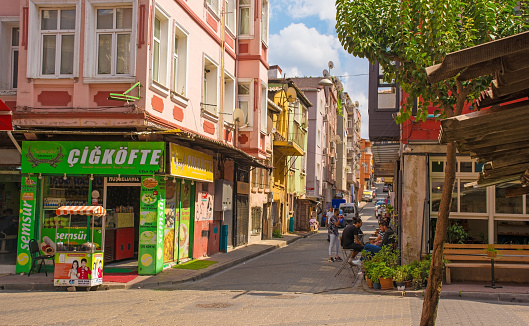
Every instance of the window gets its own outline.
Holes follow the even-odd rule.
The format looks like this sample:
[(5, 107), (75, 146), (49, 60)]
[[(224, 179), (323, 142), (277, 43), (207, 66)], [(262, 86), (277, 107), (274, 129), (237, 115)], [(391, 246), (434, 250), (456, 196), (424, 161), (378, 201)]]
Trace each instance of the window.
[(252, 223), (252, 229), (251, 233), (254, 234), (258, 234), (261, 232), (262, 226), (261, 227), (262, 219), (262, 208), (260, 207), (252, 207), (251, 211)]
[(58, 9), (54, 10), (40, 10), (40, 40), (42, 45), (40, 74), (43, 76), (57, 76), (73, 75), (74, 61), (74, 47), (75, 35), (76, 13), (75, 9)]
[(251, 21), (252, 23), (251, 16), (251, 0), (240, 0), (239, 3), (239, 35), (245, 35), (250, 36), (251, 34), (251, 27), (252, 29)]
[(261, 90), (261, 100), (260, 115), (260, 119), (261, 131), (265, 133), (267, 132), (267, 115), (268, 117), (267, 110), (268, 112), (267, 99), (268, 90), (266, 84), (262, 83)]
[(219, 12), (219, 0), (207, 0), (207, 4), (214, 12), (218, 14)]
[(233, 112), (235, 108), (235, 81), (233, 77), (229, 73), (225, 71), (224, 78), (224, 105), (223, 110), (225, 114), (223, 116), (224, 120), (229, 123), (233, 123)]
[(157, 83), (163, 86), (168, 86), (168, 80), (169, 70), (167, 66), (169, 62), (168, 58), (169, 44), (168, 34), (169, 26), (169, 17), (163, 13), (162, 9), (157, 7), (155, 13), (153, 31), (152, 64), (152, 80)]
[(172, 88), (173, 92), (186, 98), (187, 98), (187, 51), (188, 33), (177, 25), (175, 25), (174, 37), (173, 54), (173, 79)]
[(496, 213), (505, 214), (523, 214), (523, 196), (512, 197), (508, 198), (506, 196), (506, 189), (512, 184), (504, 184), (506, 185), (496, 186), (495, 189), (495, 199)]
[(132, 19), (132, 8), (106, 8), (96, 10), (96, 31), (97, 55), (96, 74), (109, 76), (124, 75), (129, 75), (131, 72), (131, 49)]
[(11, 67), (11, 86), (12, 90), (17, 88), (18, 80), (18, 55), (19, 49), (18, 51), (19, 41), (19, 29), (18, 27), (14, 27), (11, 31), (11, 54), (10, 52), (11, 63), (10, 67)]
[(261, 37), (262, 41), (266, 44), (268, 44), (269, 26), (269, 1), (267, 0), (262, 0), (262, 11), (261, 32)]
[(235, 32), (235, 0), (225, 0), (225, 23), (227, 28), (233, 33)]
[(316, 176), (317, 180), (320, 180), (321, 178), (321, 173), (320, 169), (321, 171), (320, 163), (317, 163), (316, 166)]
[(251, 174), (252, 182), (252, 186), (253, 188), (257, 188), (259, 185), (259, 179), (258, 172), (258, 168), (254, 168), (252, 171), (252, 176)]
[(217, 67), (215, 63), (211, 60), (206, 57), (204, 59), (203, 86), (202, 110), (211, 114), (217, 116)]
[(477, 188), (465, 189), (464, 184), (472, 182), (476, 180), (459, 180), (460, 198), (460, 212), (471, 213), (487, 213), (487, 206), (486, 208), (487, 200), (487, 193), (486, 188)]
[(252, 94), (253, 94), (251, 85), (251, 81), (242, 81), (244, 82), (239, 81), (237, 89), (238, 99), (238, 107), (243, 111), (244, 115), (244, 120), (242, 125), (251, 125), (252, 118), (253, 112), (253, 102), (251, 99), (253, 98)]

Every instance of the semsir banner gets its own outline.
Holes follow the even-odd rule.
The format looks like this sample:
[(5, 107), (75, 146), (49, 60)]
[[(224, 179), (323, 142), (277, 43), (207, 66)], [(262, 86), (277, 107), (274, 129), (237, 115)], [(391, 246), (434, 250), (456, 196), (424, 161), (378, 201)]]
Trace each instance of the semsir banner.
[(170, 174), (179, 177), (209, 182), (213, 182), (213, 157), (204, 153), (171, 143), (169, 148), (170, 152)]
[(163, 172), (165, 142), (81, 142), (67, 141), (63, 142), (45, 141), (24, 141), (22, 148), (22, 172), (27, 173), (53, 173), (114, 175), (118, 174), (127, 175), (145, 175)]

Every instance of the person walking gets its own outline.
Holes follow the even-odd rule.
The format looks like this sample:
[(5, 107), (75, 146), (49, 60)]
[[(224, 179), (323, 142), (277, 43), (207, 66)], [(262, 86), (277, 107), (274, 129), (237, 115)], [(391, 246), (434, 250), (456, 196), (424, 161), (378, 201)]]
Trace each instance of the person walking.
[[(328, 222), (327, 229), (328, 227), (329, 241), (329, 261), (333, 262), (336, 261), (343, 261), (339, 256), (339, 234), (338, 229), (339, 221), (338, 217), (339, 211), (336, 209), (327, 222)], [(333, 251), (335, 255), (333, 259)]]

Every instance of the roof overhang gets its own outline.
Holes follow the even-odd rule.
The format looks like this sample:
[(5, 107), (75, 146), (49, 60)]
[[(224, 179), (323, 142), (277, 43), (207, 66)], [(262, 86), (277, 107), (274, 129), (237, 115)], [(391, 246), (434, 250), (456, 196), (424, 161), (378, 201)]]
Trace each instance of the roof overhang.
[(442, 144), (455, 140), (459, 152), (468, 154), (482, 163), (486, 163), (476, 182), (465, 186), (470, 187), (481, 187), (514, 182), (517, 186), (508, 189), (507, 196), (515, 196), (529, 193), (529, 134), (526, 129), (529, 124), (529, 62), (529, 31), (448, 54), (440, 64), (426, 68), (429, 82), (436, 82), (456, 76), (458, 80), (463, 81), (490, 75), (494, 78), (488, 90), (484, 91), (476, 103), (478, 108), (484, 108), (484, 110), (442, 120), (439, 140)]

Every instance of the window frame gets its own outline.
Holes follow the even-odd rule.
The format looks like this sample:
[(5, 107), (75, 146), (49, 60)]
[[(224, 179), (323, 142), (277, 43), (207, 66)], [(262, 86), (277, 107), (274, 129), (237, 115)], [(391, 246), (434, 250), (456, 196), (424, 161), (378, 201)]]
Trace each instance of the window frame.
[[(83, 72), (84, 82), (88, 84), (93, 83), (132, 83), (136, 81), (136, 70), (137, 48), (136, 44), (137, 32), (138, 2), (129, 0), (113, 0), (110, 2), (103, 0), (86, 0), (85, 11), (85, 18), (86, 24), (84, 42), (85, 40), (84, 61), (84, 67)], [(96, 32), (97, 16), (97, 9), (110, 9), (114, 8), (132, 8), (132, 23), (130, 37), (131, 49), (130, 53), (129, 74), (110, 75), (102, 74), (97, 74), (97, 51), (98, 45)]]
[(225, 114), (223, 116), (224, 122), (231, 125), (234, 123), (233, 118), (233, 114), (232, 114), (236, 107), (236, 78), (227, 71), (225, 69), (224, 74), (224, 81), (225, 85), (224, 90), (224, 97), (223, 110)]
[[(218, 119), (218, 104), (219, 98), (218, 75), (219, 65), (210, 57), (206, 54), (204, 54), (203, 59), (203, 65), (202, 63), (203, 71), (202, 93), (201, 100), (201, 110), (202, 114), (208, 115)], [(209, 86), (210, 84), (214, 86), (214, 92), (208, 92)], [(210, 103), (210, 94), (214, 94), (214, 103)], [(214, 74), (207, 76), (207, 74), (213, 73)], [(209, 69), (209, 72), (205, 71)], [(214, 69), (214, 71), (210, 70)]]
[[(253, 130), (253, 123), (254, 101), (254, 83), (252, 78), (238, 78), (237, 81), (237, 102), (236, 107), (244, 111), (240, 106), (240, 102), (248, 102), (248, 108), (246, 113), (245, 111), (246, 117), (246, 123), (240, 127), (240, 130)], [(249, 93), (243, 95), (239, 94), (238, 89), (240, 84), (248, 85)]]
[[(188, 66), (189, 32), (185, 29), (175, 20), (173, 25), (172, 44), (172, 48), (171, 53), (172, 57), (171, 70), (171, 97), (182, 105), (187, 106), (188, 100)], [(177, 70), (175, 77), (175, 54), (174, 50), (176, 41), (178, 41)], [(183, 92), (177, 92), (181, 87)]]
[[(170, 27), (171, 18), (167, 11), (157, 4), (156, 4), (153, 11), (152, 24), (152, 37), (153, 43), (150, 50), (151, 60), (151, 72), (150, 77), (153, 87), (158, 90), (167, 95), (169, 94), (171, 85), (171, 79), (172, 71), (170, 70), (172, 65), (169, 61), (169, 57), (173, 54), (173, 50), (170, 45), (173, 45), (173, 41), (170, 40), (169, 25)], [(158, 59), (158, 80), (155, 79), (155, 48), (154, 44), (157, 40), (159, 42)], [(155, 35), (155, 28), (156, 20), (160, 21), (160, 36), (158, 40)]]
[[(269, 23), (270, 1), (268, 0), (262, 0), (261, 3), (261, 40), (263, 44), (267, 47), (268, 47), (269, 41)], [(266, 12), (266, 21), (265, 18), (265, 10)], [(265, 6), (265, 2), (266, 4), (266, 9)]]
[[(254, 11), (254, 2), (253, 0), (249, 0), (251, 4), (241, 4), (240, 0), (239, 2), (239, 7), (237, 13), (238, 13), (237, 28), (237, 34), (240, 39), (249, 39), (253, 38), (254, 34), (254, 27), (253, 23), (252, 14)], [(249, 27), (248, 29), (248, 33), (241, 34), (241, 30), (242, 18), (243, 16), (241, 12), (246, 8), (249, 10), (248, 19), (248, 23)]]
[(268, 87), (267, 83), (264, 82), (266, 81), (261, 81), (260, 106), (260, 130), (263, 134), (267, 135), (267, 126), (268, 108), (267, 101)]
[[(28, 0), (28, 27), (27, 54), (27, 58), (37, 58), (40, 60), (26, 60), (26, 78), (37, 79), (71, 79), (79, 77), (80, 43), (81, 13), (80, 6), (80, 2), (76, 0), (64, 0), (60, 3), (53, 3), (43, 0)], [(41, 14), (41, 10), (57, 10), (59, 9), (75, 9), (75, 24), (73, 58), (73, 74), (57, 77), (54, 75), (45, 75), (41, 74), (42, 48), (40, 28)]]
[[(19, 53), (20, 35), (20, 28), (17, 24), (17, 26), (10, 26), (9, 28), (11, 31), (10, 35), (9, 64), (9, 68), (8, 79), (9, 77), (8, 85), (8, 89), (13, 90), (17, 90), (18, 86), (18, 75), (19, 59), (20, 51)], [(13, 43), (13, 31), (18, 28), (18, 42), (15, 46)], [(17, 53), (16, 68), (15, 65), (15, 51)], [(14, 84), (16, 79), (16, 85)]]
[[(219, 5), (221, 0), (206, 0), (205, 2), (207, 7), (214, 13), (218, 16), (220, 12), (220, 7)], [(216, 6), (213, 4), (216, 3)]]
[(234, 35), (236, 35), (237, 30), (236, 25), (237, 27), (237, 15), (236, 4), (236, 0), (224, 0), (225, 2), (225, 25), (228, 30), (229, 31)]

